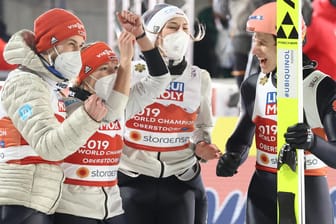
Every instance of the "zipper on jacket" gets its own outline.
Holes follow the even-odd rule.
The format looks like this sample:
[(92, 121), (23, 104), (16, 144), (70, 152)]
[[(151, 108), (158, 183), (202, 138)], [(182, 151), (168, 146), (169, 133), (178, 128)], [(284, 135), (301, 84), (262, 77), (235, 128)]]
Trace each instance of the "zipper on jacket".
[(63, 173), (62, 176), (62, 180), (59, 185), (59, 186), (58, 190), (59, 189), (57, 198), (56, 199), (50, 209), (49, 212), (55, 207), (56, 203), (60, 200), (61, 196), (62, 189), (61, 191), (63, 184), (64, 179), (65, 177)]
[(105, 220), (108, 216), (108, 209), (107, 208), (108, 204), (107, 206), (108, 197), (107, 193), (104, 188), (103, 186), (102, 189), (102, 190), (105, 196), (104, 206), (105, 212), (105, 214), (103, 220)]
[(159, 178), (163, 178), (162, 177), (164, 173), (164, 165), (162, 161), (160, 159), (161, 152), (158, 152), (157, 157), (158, 161), (160, 161), (161, 166), (161, 170)]

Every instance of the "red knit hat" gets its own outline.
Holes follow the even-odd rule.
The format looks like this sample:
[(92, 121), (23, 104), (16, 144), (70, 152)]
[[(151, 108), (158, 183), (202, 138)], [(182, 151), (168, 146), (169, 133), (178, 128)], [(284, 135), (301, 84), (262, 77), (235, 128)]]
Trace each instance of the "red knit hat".
[(42, 52), (50, 48), (56, 44), (70, 37), (75, 35), (79, 35), (86, 39), (86, 31), (84, 26), (81, 20), (76, 16), (72, 13), (66, 10), (58, 8), (53, 9), (49, 10), (41, 15), (35, 19), (34, 24), (34, 28), (37, 52)]
[(84, 79), (86, 78), (94, 71), (100, 66), (106, 63), (111, 61), (118, 60), (116, 55), (112, 50), (106, 43), (102, 42), (96, 42), (86, 47), (85, 47), (81, 50), (82, 68), (77, 78), (77, 84), (81, 84)]

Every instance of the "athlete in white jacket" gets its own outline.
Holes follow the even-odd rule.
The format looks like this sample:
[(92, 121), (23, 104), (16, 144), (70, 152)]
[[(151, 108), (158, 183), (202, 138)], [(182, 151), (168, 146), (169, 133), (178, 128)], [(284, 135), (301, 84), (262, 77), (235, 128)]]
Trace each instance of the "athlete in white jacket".
[[(62, 198), (55, 217), (55, 224), (62, 224), (66, 223), (77, 224), (85, 223), (90, 224), (102, 223), (109, 224), (124, 224), (128, 223), (123, 215), (121, 199), (117, 182), (117, 172), (122, 149), (123, 148), (124, 112), (127, 103), (134, 113), (141, 111), (145, 106), (153, 102), (154, 98), (164, 91), (165, 87), (169, 84), (170, 78), (167, 68), (158, 51), (147, 37), (138, 38), (137, 42), (147, 62), (142, 62), (148, 67), (149, 72), (145, 78), (130, 89), (131, 63), (133, 57), (135, 37), (132, 33), (123, 31), (118, 38), (120, 55), (117, 71), (118, 59), (109, 46), (101, 42), (97, 42), (84, 47), (81, 52), (83, 64), (82, 70), (77, 78), (77, 86), (71, 90), (76, 90), (74, 95), (79, 97), (95, 93), (106, 100), (106, 105), (110, 108), (107, 123), (103, 123), (98, 130), (77, 152), (66, 158), (62, 164), (66, 178)], [(140, 17), (130, 12), (123, 12), (119, 15), (125, 26), (132, 22), (134, 18), (140, 19)], [(81, 100), (74, 98), (68, 98), (67, 108), (73, 109), (82, 104)], [(145, 32), (141, 29), (139, 33)]]
[(72, 78), (78, 74), (81, 64), (79, 49), (83, 44), (86, 37), (85, 29), (81, 21), (74, 14), (62, 9), (53, 9), (44, 13), (35, 20), (34, 33), (28, 30), (21, 30), (13, 35), (6, 46), (4, 53), (5, 60), (11, 64), (19, 64), (18, 69), (11, 71), (1, 91), (0, 126), (1, 131), (0, 142), (0, 223), (12, 224), (16, 223), (29, 224), (50, 224), (52, 220), (49, 214), (53, 214), (60, 200), (64, 177), (63, 172), (58, 162), (76, 151), (97, 129), (107, 110), (101, 99), (93, 95), (69, 117), (65, 119), (65, 108), (59, 90), (64, 87), (58, 83)]
[[(133, 117), (127, 116), (134, 112), (133, 107), (126, 107), (126, 117), (131, 117), (126, 122), (124, 139), (125, 145), (122, 154), (118, 179), (126, 217), (129, 223), (146, 224), (183, 224), (206, 223), (207, 211), (207, 204), (205, 191), (200, 174), (200, 168), (197, 157), (207, 160), (219, 157), (219, 149), (211, 143), (210, 135), (213, 124), (211, 109), (211, 80), (208, 72), (190, 64), (184, 59), (190, 39), (188, 18), (182, 10), (174, 6), (166, 4), (158, 4), (154, 8), (145, 13), (143, 17), (146, 33), (140, 36), (147, 35), (159, 49), (172, 75), (172, 80), (165, 90), (155, 101)], [(134, 86), (146, 76), (148, 72), (144, 62), (135, 63), (132, 79)], [(193, 39), (200, 39), (203, 34), (202, 30), (199, 36)]]

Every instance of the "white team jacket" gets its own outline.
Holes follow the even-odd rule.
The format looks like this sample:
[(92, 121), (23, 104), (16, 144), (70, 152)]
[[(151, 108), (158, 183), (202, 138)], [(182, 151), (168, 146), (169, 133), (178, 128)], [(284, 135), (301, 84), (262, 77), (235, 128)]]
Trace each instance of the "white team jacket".
[[(108, 187), (94, 187), (64, 184), (63, 195), (59, 207), (57, 208), (57, 212), (98, 219), (110, 218), (119, 215), (123, 213), (122, 204), (118, 186)], [(143, 75), (141, 80), (131, 87), (129, 98), (121, 97), (121, 93), (113, 92), (114, 103), (116, 111), (113, 111), (114, 115), (120, 114), (124, 114), (125, 108), (120, 106), (127, 103), (126, 118), (127, 118), (141, 111), (147, 105), (153, 102), (155, 98), (161, 94), (169, 83), (171, 78), (169, 73), (159, 76), (150, 76), (147, 69), (146, 63), (143, 61), (134, 61), (132, 64), (132, 76), (134, 77), (139, 76), (140, 72)], [(114, 118), (119, 120), (119, 116)]]
[[(157, 178), (160, 177), (167, 177), (175, 175), (181, 179), (186, 180), (193, 177), (193, 173), (185, 172), (189, 170), (194, 166), (197, 160), (192, 149), (187, 146), (183, 149), (179, 148), (179, 151), (160, 152), (136, 149), (125, 145), (120, 164), (120, 171), (127, 175), (135, 177), (141, 174)], [(209, 73), (205, 70), (201, 69), (196, 66), (192, 66), (188, 65), (182, 75), (172, 75), (172, 82), (181, 82), (178, 80), (191, 80), (189, 85), (196, 83), (192, 79), (200, 80), (200, 88), (194, 93), (195, 97), (191, 99), (185, 99), (177, 104), (180, 108), (185, 107), (187, 111), (190, 107), (189, 103), (193, 101), (198, 105), (197, 113), (197, 117), (194, 123), (195, 130), (194, 130), (190, 139), (192, 142), (196, 143), (202, 140), (212, 141), (209, 138), (211, 130), (213, 126), (213, 120), (211, 106), (211, 79)], [(160, 96), (160, 100), (168, 95), (167, 91), (173, 92), (170, 86), (163, 95)], [(133, 107), (127, 107), (127, 114), (134, 112)], [(129, 139), (133, 137), (126, 136), (133, 133), (126, 131), (125, 139)], [(143, 111), (141, 114), (151, 112), (155, 117), (155, 110), (150, 111)], [(140, 130), (140, 136), (144, 136), (148, 134)], [(184, 88), (187, 88), (188, 82), (183, 81)], [(184, 176), (179, 176), (183, 173), (191, 176)], [(140, 120), (137, 125), (143, 125)]]
[[(40, 59), (22, 37), (23, 33), (33, 36), (33, 32), (26, 30), (22, 30), (13, 35), (6, 46), (4, 53), (5, 60), (12, 64), (19, 64), (24, 66), (29, 69), (24, 71), (17, 69), (12, 71), (5, 82), (1, 94), (1, 103), (7, 115), (12, 121), (23, 137), (29, 144), (32, 149), (41, 157), (46, 160), (57, 161), (61, 160), (72, 153), (85, 143), (87, 138), (91, 136), (99, 126), (99, 123), (92, 120), (82, 107), (78, 108), (72, 115), (61, 124), (54, 115), (54, 111), (59, 105), (52, 104), (53, 100), (56, 96), (56, 83), (61, 81), (52, 74), (45, 68)], [(46, 163), (22, 165), (3, 162), (0, 165), (0, 205), (20, 205), (32, 208), (47, 214), (53, 214), (59, 202), (61, 194), (64, 176), (61, 168), (57, 165), (51, 165)], [(29, 105), (30, 111), (23, 116), (20, 111), (25, 105)]]

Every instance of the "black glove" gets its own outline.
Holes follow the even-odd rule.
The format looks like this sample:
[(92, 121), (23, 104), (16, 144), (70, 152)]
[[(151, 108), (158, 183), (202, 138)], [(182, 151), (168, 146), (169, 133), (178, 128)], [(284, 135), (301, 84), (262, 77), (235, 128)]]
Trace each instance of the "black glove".
[(284, 144), (281, 148), (278, 157), (278, 170), (280, 169), (283, 164), (287, 164), (293, 171), (294, 173), (296, 170), (297, 159), (296, 154), (296, 150), (292, 148), (289, 144)]
[(284, 134), (285, 140), (292, 148), (301, 149), (305, 149), (307, 150), (313, 147), (314, 143), (315, 137), (311, 129), (307, 124), (301, 123), (297, 123), (296, 125), (288, 127), (286, 133)]
[(216, 175), (219, 176), (228, 177), (232, 176), (237, 173), (237, 168), (239, 167), (241, 159), (241, 157), (239, 153), (231, 152), (227, 152), (223, 154), (218, 161), (216, 169)]

